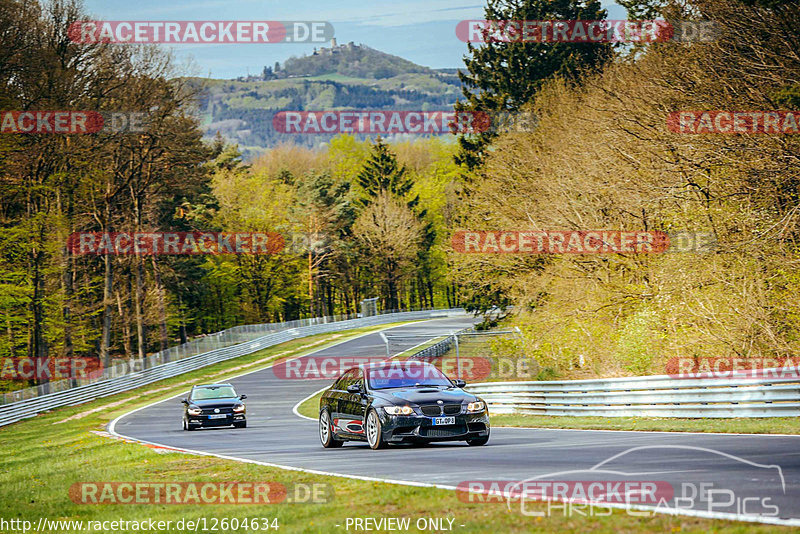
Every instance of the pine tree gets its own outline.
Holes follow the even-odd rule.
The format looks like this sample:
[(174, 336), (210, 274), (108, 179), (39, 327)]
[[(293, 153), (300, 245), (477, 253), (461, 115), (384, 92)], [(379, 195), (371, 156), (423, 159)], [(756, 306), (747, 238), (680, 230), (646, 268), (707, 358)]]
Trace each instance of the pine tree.
[(649, 20), (654, 19), (663, 15), (662, 11), (666, 4), (666, 0), (618, 0), (617, 3), (625, 8), (628, 13), (628, 18), (635, 20)]
[[(431, 276), (431, 249), (434, 245), (436, 237), (434, 226), (426, 217), (428, 211), (418, 208), (419, 194), (409, 198), (414, 182), (407, 174), (406, 166), (399, 164), (395, 156), (379, 136), (372, 148), (372, 153), (355, 179), (365, 195), (358, 201), (367, 210), (372, 209), (375, 202), (386, 202), (388, 198), (393, 198), (405, 203), (411, 215), (416, 221), (416, 227), (412, 233), (419, 238), (415, 254), (417, 260), (415, 264), (416, 278), (430, 282)], [(396, 265), (392, 268), (393, 259), (389, 258), (377, 270), (393, 280), (384, 279), (388, 293), (385, 303), (389, 310), (399, 306), (397, 282), (404, 277), (397, 274)], [(390, 277), (387, 273), (393, 273)]]
[[(358, 184), (367, 196), (360, 201), (363, 206), (369, 205), (373, 199), (383, 192), (387, 192), (396, 197), (405, 198), (414, 185), (412, 180), (406, 176), (407, 169), (403, 166), (399, 165), (395, 156), (379, 136), (373, 146), (371, 155), (356, 178)], [(412, 209), (418, 204), (419, 197), (417, 196), (407, 202), (407, 206)]]
[[(463, 85), (462, 90), (465, 100), (456, 104), (456, 111), (480, 111), (488, 113), (514, 113), (530, 102), (545, 81), (558, 76), (574, 82), (587, 70), (603, 65), (612, 55), (612, 45), (595, 43), (488, 42), (479, 46), (468, 45), (468, 55), (463, 59), (468, 73), (458, 72)], [(487, 0), (484, 16), (489, 21), (556, 20), (604, 20), (607, 14), (598, 0)], [(498, 133), (490, 131), (459, 137), (460, 150), (455, 160), (471, 169), (478, 167), (484, 159), (486, 149)]]

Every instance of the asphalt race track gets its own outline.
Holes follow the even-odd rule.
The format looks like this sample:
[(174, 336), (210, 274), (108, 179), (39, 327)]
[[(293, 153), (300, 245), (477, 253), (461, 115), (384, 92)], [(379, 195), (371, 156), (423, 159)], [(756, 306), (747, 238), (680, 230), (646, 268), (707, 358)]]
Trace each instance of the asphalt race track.
[[(319, 441), (317, 423), (297, 416), (292, 409), (300, 400), (330, 384), (331, 380), (289, 380), (277, 377), (270, 367), (231, 380), (238, 392), (247, 394), (248, 429), (221, 428), (187, 432), (181, 430), (182, 395), (121, 416), (109, 426), (113, 433), (150, 443), (259, 462), (349, 476), (365, 477), (453, 488), (466, 481), (518, 481), (539, 476), (539, 481), (645, 481), (668, 482), (672, 489), (660, 507), (696, 515), (800, 525), (800, 436), (774, 436), (493, 428), (488, 446), (470, 447), (460, 442), (433, 444), (423, 448), (403, 445), (373, 452), (365, 444), (349, 443), (339, 449), (324, 450)], [(313, 356), (384, 356), (386, 347), (376, 332), (315, 352)], [(438, 334), (466, 327), (472, 318), (446, 318), (392, 328), (392, 334)], [(409, 347), (423, 340), (416, 337)]]

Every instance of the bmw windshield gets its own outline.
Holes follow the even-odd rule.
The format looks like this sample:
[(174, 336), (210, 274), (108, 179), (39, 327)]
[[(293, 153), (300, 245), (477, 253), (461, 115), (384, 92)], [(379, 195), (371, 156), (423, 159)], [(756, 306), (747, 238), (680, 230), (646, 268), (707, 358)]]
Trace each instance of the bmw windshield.
[(396, 388), (407, 388), (420, 386), (441, 387), (453, 387), (452, 382), (438, 369), (432, 365), (418, 362), (394, 362), (390, 365), (367, 369), (367, 376), (370, 388), (376, 390)]

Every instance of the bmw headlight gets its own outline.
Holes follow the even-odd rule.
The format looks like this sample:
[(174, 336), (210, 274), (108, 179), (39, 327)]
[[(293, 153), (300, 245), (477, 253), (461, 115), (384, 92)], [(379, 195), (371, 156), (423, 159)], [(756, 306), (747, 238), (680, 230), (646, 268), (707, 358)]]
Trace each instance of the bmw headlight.
[(202, 414), (202, 409), (201, 409), (197, 407), (189, 407), (188, 412), (188, 414), (194, 416), (198, 416)]
[(243, 404), (238, 404), (233, 407), (233, 412), (236, 413), (244, 413), (245, 411), (245, 405)]
[(387, 406), (383, 408), (387, 414), (394, 415), (410, 415), (414, 414), (414, 410), (409, 406)]
[(482, 401), (477, 401), (468, 404), (467, 409), (467, 413), (477, 413), (485, 411), (485, 403)]

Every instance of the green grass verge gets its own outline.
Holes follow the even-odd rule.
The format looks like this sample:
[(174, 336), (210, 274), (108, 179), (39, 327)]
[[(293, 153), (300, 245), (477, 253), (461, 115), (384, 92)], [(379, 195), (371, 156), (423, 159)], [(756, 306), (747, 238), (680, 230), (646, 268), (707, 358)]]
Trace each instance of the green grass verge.
[[(724, 433), (780, 434), (800, 434), (800, 418), (746, 418), (724, 419), (684, 419), (633, 417), (579, 417), (513, 414), (514, 415), (494, 414), (491, 418), (492, 427), (528, 427), (562, 429), (580, 429), (636, 431), (695, 432)], [(298, 412), (305, 416), (314, 418), (318, 417), (320, 393), (302, 403), (298, 408)]]
[[(607, 430), (643, 431), (694, 432), (725, 433), (779, 434), (800, 434), (800, 418), (746, 418), (724, 419), (688, 419), (629, 417), (579, 417), (513, 414), (514, 415), (495, 414), (491, 416), (492, 426), (551, 428), (556, 429), (584, 429)], [(317, 418), (318, 412), (320, 393), (302, 403), (298, 408), (298, 412), (308, 417)]]
[[(110, 420), (131, 410), (185, 390), (189, 381), (224, 380), (224, 373), (232, 375), (262, 366), (271, 358), (299, 355), (368, 330), (364, 329), (337, 335), (323, 335), (297, 340), (139, 389), (78, 406), (60, 409), (0, 429), (0, 518), (30, 520), (35, 526), (39, 518), (92, 521), (191, 520), (233, 518), (277, 518), (281, 532), (346, 532), (344, 526), (346, 517), (409, 517), (414, 522), (421, 517), (454, 517), (454, 531), (465, 533), (550, 531), (584, 532), (588, 530), (603, 532), (631, 531), (668, 532), (776, 532), (777, 527), (662, 515), (646, 518), (630, 516), (616, 510), (604, 517), (531, 517), (523, 515), (516, 509), (509, 510), (502, 504), (463, 503), (452, 491), (404, 486), (315, 475), (208, 457), (200, 457), (178, 453), (159, 454), (149, 447), (95, 435), (90, 430), (102, 430)], [(73, 483), (91, 481), (173, 482), (178, 481), (242, 481), (277, 482), (287, 484), (332, 483), (335, 498), (323, 504), (221, 505), (79, 505), (69, 499), (68, 490)], [(345, 454), (353, 462), (361, 455), (377, 453), (364, 448), (336, 452), (339, 462)], [(256, 532), (251, 529), (228, 530), (218, 529), (211, 532)], [(532, 504), (527, 509), (543, 509), (542, 505)], [(113, 532), (142, 532), (134, 530), (117, 529)], [(51, 532), (76, 532), (69, 528)], [(331, 453), (320, 448), (319, 455)]]
[(580, 417), (513, 414), (515, 415), (504, 415), (494, 414), (491, 419), (493, 426), (586, 429), (648, 431), (731, 433), (773, 434), (800, 434), (800, 418), (744, 418), (722, 419), (710, 418), (700, 419), (630, 417)]
[(306, 400), (298, 406), (297, 410), (300, 414), (316, 419), (319, 415), (319, 404), (322, 393), (321, 392)]

